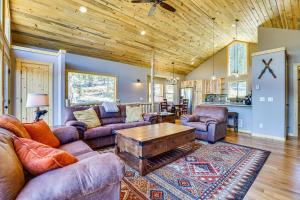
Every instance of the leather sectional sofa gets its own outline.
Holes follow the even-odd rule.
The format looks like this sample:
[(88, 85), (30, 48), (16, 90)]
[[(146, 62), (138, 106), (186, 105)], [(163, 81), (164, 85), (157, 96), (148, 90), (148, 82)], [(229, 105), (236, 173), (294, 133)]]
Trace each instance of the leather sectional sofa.
[(115, 135), (114, 131), (124, 129), (153, 124), (157, 122), (157, 116), (154, 114), (143, 114), (143, 120), (136, 122), (126, 123), (126, 105), (118, 105), (119, 112), (112, 113), (106, 112), (103, 106), (97, 105), (92, 107), (96, 112), (99, 119), (101, 123), (101, 126), (89, 129), (87, 127), (84, 123), (77, 121), (73, 113), (75, 111), (85, 110), (91, 107), (89, 106), (79, 106), (67, 107), (65, 111), (65, 122), (66, 126), (73, 126), (77, 128), (80, 134), (81, 139), (83, 139), (90, 147), (94, 148), (98, 148), (115, 144)]
[(225, 107), (205, 105), (198, 105), (200, 106), (196, 106), (195, 110), (193, 114), (194, 115), (187, 115), (181, 116), (181, 123), (184, 125), (196, 128), (196, 138), (199, 139), (207, 141), (211, 143), (215, 143), (216, 141), (221, 139), (225, 137), (226, 135), (227, 125), (228, 109)]
[(21, 164), (14, 150), (12, 138), (13, 133), (5, 129), (0, 128), (0, 155), (1, 159), (0, 166), (0, 199), (34, 200), (49, 199), (80, 199), (84, 200), (91, 199), (107, 199), (116, 200), (120, 199), (120, 183), (124, 175), (124, 164), (114, 153), (106, 153), (100, 154), (92, 150), (89, 146), (79, 139), (78, 131), (73, 127), (65, 127), (53, 130), (53, 131), (61, 143), (60, 149), (64, 150), (74, 155), (79, 161), (65, 167), (52, 170), (38, 176), (32, 177), (25, 174), (28, 174), (23, 169)]

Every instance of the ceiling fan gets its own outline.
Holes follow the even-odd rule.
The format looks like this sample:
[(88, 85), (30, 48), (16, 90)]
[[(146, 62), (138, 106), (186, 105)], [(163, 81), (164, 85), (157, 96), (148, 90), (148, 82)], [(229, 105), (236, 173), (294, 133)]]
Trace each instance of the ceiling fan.
[(157, 7), (157, 5), (159, 5), (163, 8), (171, 12), (175, 12), (177, 10), (174, 7), (164, 2), (165, 1), (167, 0), (131, 0), (132, 3), (152, 3), (152, 7), (150, 9), (148, 13), (148, 16), (153, 16), (154, 13)]

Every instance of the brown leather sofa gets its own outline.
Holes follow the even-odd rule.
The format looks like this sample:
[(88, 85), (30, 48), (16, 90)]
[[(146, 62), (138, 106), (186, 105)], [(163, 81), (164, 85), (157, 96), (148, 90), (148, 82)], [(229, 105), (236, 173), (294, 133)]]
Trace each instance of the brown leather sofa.
[(115, 144), (115, 130), (119, 130), (141, 126), (144, 126), (156, 123), (157, 119), (157, 115), (148, 113), (143, 115), (143, 120), (136, 122), (126, 123), (126, 105), (118, 105), (119, 112), (112, 113), (106, 112), (103, 106), (96, 106), (92, 106), (93, 108), (96, 112), (99, 119), (101, 123), (101, 126), (90, 129), (87, 129), (87, 125), (82, 122), (77, 121), (73, 113), (75, 111), (84, 110), (90, 108), (91, 106), (79, 106), (67, 107), (65, 111), (65, 122), (66, 126), (73, 126), (77, 128), (80, 134), (81, 139), (83, 139), (90, 147), (94, 148), (98, 148)]
[(0, 199), (11, 200), (15, 199), (19, 200), (64, 199), (80, 199), (84, 200), (99, 199), (103, 199), (120, 200), (120, 186), (125, 170), (124, 164), (114, 153), (104, 153), (100, 154), (92, 150), (89, 146), (79, 139), (78, 131), (73, 127), (65, 127), (52, 130), (61, 143), (60, 149), (64, 150), (74, 155), (79, 161), (68, 166), (52, 170), (38, 176), (30, 176), (23, 167), (14, 149), (12, 138), (13, 133), (0, 127)]
[(181, 116), (181, 123), (184, 125), (196, 128), (196, 138), (199, 139), (207, 141), (211, 143), (215, 143), (216, 141), (221, 139), (225, 137), (226, 136), (227, 122), (228, 113), (228, 109), (225, 107), (206, 105), (198, 105), (200, 106), (196, 106), (195, 110), (193, 114), (194, 115), (185, 115)]

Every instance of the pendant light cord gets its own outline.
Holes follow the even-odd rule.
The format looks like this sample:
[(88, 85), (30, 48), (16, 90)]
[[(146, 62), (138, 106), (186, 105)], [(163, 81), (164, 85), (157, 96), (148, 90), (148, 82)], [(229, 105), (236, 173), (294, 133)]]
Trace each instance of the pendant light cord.
[(215, 75), (215, 18), (212, 18), (213, 22), (213, 78)]

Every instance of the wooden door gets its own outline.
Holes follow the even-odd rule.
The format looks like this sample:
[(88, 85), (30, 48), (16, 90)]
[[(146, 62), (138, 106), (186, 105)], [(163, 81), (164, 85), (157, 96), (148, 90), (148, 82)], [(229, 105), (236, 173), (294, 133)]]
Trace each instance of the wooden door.
[(49, 98), (49, 107), (41, 108), (48, 110), (48, 113), (44, 116), (44, 120), (50, 125), (52, 125), (53, 119), (52, 115), (53, 111), (53, 100), (52, 96), (53, 90), (52, 76), (53, 64), (51, 63), (45, 63), (27, 60), (21, 60), (17, 59), (16, 72), (16, 114), (19, 119), (23, 122), (32, 122), (35, 117), (35, 108), (26, 108), (27, 94), (30, 93), (39, 93), (48, 94)]

